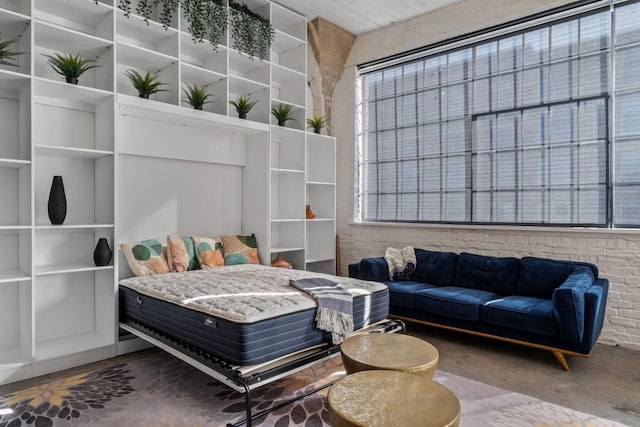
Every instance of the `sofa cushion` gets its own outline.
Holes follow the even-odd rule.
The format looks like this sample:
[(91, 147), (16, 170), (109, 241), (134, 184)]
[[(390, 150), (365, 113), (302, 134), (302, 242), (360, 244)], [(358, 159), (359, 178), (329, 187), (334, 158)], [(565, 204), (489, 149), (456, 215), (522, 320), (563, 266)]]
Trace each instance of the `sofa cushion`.
[(421, 249), (415, 249), (416, 261), (416, 267), (411, 276), (412, 281), (428, 283), (441, 286), (445, 286), (452, 285), (454, 281), (459, 255), (451, 252), (445, 252), (429, 251)]
[(391, 306), (406, 308), (414, 308), (414, 296), (416, 292), (426, 289), (436, 288), (435, 285), (411, 281), (386, 281), (385, 283), (389, 289), (389, 297)]
[(523, 296), (509, 296), (497, 300), (491, 301), (482, 306), (480, 310), (480, 320), (485, 322), (543, 335), (554, 336), (559, 334), (558, 324), (554, 314), (553, 304), (551, 300), (533, 297)]
[(597, 276), (597, 268), (595, 265), (588, 263), (557, 260), (533, 257), (525, 257), (521, 259), (519, 276), (515, 291), (517, 295), (523, 295), (550, 299), (554, 290), (558, 287), (571, 275), (575, 268), (581, 266), (590, 268), (596, 278)]
[(479, 317), (480, 306), (489, 301), (501, 298), (497, 294), (481, 290), (464, 288), (452, 286), (447, 286), (443, 287), (436, 287), (419, 291), (415, 294), (414, 307), (435, 314), (466, 320), (477, 321)]
[(573, 342), (581, 342), (584, 334), (585, 295), (589, 289), (593, 286), (595, 279), (591, 269), (584, 267), (577, 267), (574, 271), (561, 286), (554, 290), (552, 297), (554, 308), (554, 313), (560, 325), (560, 331), (563, 338), (568, 341)]
[(454, 282), (456, 286), (481, 290), (492, 292), (505, 296), (514, 294), (516, 283), (518, 278), (518, 274), (520, 259), (511, 257), (495, 257), (478, 255), (467, 253), (461, 253), (457, 266), (456, 277)]

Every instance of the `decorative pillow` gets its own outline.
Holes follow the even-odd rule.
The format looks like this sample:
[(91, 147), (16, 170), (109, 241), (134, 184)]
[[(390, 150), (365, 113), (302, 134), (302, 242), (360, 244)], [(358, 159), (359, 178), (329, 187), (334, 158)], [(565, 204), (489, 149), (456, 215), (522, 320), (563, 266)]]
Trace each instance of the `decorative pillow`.
[(386, 249), (384, 257), (389, 269), (389, 276), (392, 281), (405, 281), (410, 279), (410, 275), (415, 270), (416, 262), (416, 257), (414, 249), (412, 246), (408, 246), (402, 249), (398, 249), (390, 247)]
[(191, 236), (167, 236), (167, 261), (172, 272), (181, 272), (199, 269), (198, 257), (196, 257), (193, 240)]
[(224, 258), (222, 249), (223, 247), (219, 237), (212, 238), (204, 237), (192, 237), (197, 258), (201, 268), (208, 269), (224, 266)]
[(158, 239), (148, 239), (137, 242), (120, 244), (120, 247), (124, 254), (131, 271), (137, 276), (145, 276), (170, 272), (163, 250), (162, 245)]
[(257, 248), (257, 241), (254, 233), (249, 236), (221, 236), (225, 265), (248, 264), (260, 264)]

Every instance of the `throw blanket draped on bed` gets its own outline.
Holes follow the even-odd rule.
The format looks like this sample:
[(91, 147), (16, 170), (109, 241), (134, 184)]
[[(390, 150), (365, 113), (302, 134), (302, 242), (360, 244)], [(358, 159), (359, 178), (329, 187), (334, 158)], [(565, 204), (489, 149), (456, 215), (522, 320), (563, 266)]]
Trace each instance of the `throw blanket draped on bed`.
[(310, 278), (308, 279), (290, 280), (290, 284), (296, 288), (309, 294), (315, 299), (318, 306), (315, 319), (317, 323), (318, 328), (332, 333), (332, 340), (333, 344), (339, 344), (354, 330), (353, 315), (353, 296), (339, 284), (327, 279), (321, 278)]

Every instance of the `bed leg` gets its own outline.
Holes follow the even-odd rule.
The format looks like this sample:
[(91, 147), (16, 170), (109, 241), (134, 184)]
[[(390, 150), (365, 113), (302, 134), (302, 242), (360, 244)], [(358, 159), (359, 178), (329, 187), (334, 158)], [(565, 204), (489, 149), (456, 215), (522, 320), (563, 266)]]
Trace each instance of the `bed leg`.
[(241, 420), (234, 424), (228, 423), (226, 427), (238, 427), (244, 424), (248, 427), (252, 427), (252, 417), (253, 419), (251, 408), (251, 397), (250, 392), (251, 394), (250, 388), (246, 382), (242, 384), (244, 388), (245, 406), (245, 420)]

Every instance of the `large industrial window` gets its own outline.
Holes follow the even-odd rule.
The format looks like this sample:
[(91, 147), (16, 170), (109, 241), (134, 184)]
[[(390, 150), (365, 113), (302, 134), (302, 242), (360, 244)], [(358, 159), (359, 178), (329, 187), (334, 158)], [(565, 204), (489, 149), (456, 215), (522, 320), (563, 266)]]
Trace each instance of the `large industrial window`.
[(358, 217), (364, 221), (468, 223), (619, 227), (640, 225), (640, 18), (640, 2), (627, 2), (602, 6), (602, 2), (583, 9), (537, 19), (535, 26), (521, 23), (499, 31), (500, 35), (476, 36), (472, 42), (457, 41), (453, 47), (441, 46), (404, 59), (396, 59), (361, 68), (362, 104), (362, 136), (359, 157)]

